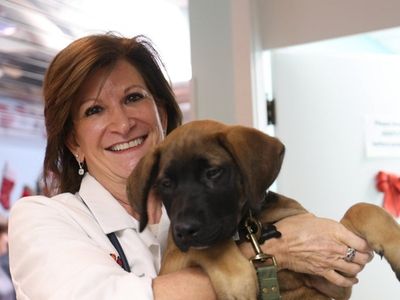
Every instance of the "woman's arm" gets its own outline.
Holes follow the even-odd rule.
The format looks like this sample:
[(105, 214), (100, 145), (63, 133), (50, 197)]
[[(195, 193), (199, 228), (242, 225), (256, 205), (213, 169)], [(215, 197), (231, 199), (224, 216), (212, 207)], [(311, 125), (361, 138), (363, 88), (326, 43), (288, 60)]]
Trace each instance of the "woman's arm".
[[(267, 240), (261, 247), (264, 252), (275, 256), (279, 269), (288, 269), (299, 272), (322, 276), (334, 284), (340, 286), (350, 286), (358, 282), (356, 276), (372, 258), (371, 250), (365, 241), (348, 230), (341, 224), (329, 219), (316, 217), (310, 213), (296, 216), (288, 217), (276, 223), (277, 228), (282, 234), (281, 238)], [(217, 299), (210, 281), (206, 274), (200, 268), (189, 268), (173, 273), (160, 276), (153, 280), (153, 291), (156, 300), (171, 299), (177, 300), (190, 299)], [(241, 252), (249, 258), (255, 255), (254, 251), (250, 243), (246, 242), (240, 245)], [(348, 247), (356, 248), (357, 252), (353, 262), (347, 262), (343, 259)], [(349, 278), (342, 275), (338, 271), (346, 273), (354, 277)], [(328, 283), (320, 283), (326, 285)]]
[[(373, 257), (371, 250), (365, 241), (345, 228), (342, 224), (329, 219), (317, 217), (309, 213), (285, 218), (275, 224), (277, 228), (282, 234), (281, 238), (267, 240), (261, 247), (264, 252), (275, 256), (279, 269), (288, 269), (299, 272), (322, 276), (331, 282), (339, 286), (351, 286), (358, 281), (356, 276)], [(349, 246), (357, 250), (355, 258), (352, 262), (347, 262), (343, 259)], [(249, 243), (245, 243), (240, 247), (246, 257), (250, 257), (254, 255), (254, 251)], [(342, 272), (354, 277), (346, 277), (338, 272)]]

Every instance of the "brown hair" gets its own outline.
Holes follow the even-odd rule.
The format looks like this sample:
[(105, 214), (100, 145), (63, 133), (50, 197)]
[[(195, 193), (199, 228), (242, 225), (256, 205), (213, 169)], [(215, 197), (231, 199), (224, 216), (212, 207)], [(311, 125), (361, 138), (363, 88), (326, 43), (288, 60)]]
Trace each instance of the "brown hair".
[(77, 161), (67, 147), (67, 138), (71, 135), (73, 128), (73, 112), (78, 104), (77, 95), (81, 87), (90, 76), (96, 71), (103, 68), (111, 68), (120, 59), (125, 59), (133, 65), (141, 74), (158, 107), (164, 110), (167, 115), (167, 134), (182, 123), (182, 115), (173, 93), (170, 83), (167, 79), (165, 69), (160, 57), (149, 39), (143, 36), (137, 36), (133, 38), (124, 38), (111, 33), (86, 36), (75, 41), (57, 54), (51, 63), (46, 73), (43, 86), (44, 100), (44, 112), (47, 135), (47, 143), (44, 161), (44, 174), (45, 194), (52, 195), (62, 192), (68, 192), (75, 193), (79, 188), (82, 177), (77, 174)]
[(7, 233), (8, 229), (8, 219), (6, 218), (1, 215), (0, 216), (0, 235), (5, 234), (3, 233)]

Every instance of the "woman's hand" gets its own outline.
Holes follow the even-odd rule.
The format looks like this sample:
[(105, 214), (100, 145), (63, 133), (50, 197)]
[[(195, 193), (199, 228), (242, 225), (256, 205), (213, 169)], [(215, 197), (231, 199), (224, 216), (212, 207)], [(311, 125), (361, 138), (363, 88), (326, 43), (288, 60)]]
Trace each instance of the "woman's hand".
[[(358, 282), (356, 276), (372, 258), (373, 254), (371, 249), (365, 241), (347, 229), (341, 224), (335, 221), (329, 219), (317, 217), (308, 213), (295, 216), (288, 217), (276, 223), (277, 228), (282, 234), (281, 239), (273, 239), (269, 240), (262, 245), (263, 251), (275, 256), (279, 269), (288, 269), (299, 272), (322, 276), (334, 284), (339, 286), (348, 287)], [(349, 247), (353, 248), (357, 251), (354, 258), (351, 262), (344, 259)]]

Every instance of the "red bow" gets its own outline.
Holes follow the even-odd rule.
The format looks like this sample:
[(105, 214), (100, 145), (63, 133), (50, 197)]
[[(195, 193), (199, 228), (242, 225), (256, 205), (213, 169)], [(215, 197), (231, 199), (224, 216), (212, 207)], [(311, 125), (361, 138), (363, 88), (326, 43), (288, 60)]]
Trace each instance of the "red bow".
[(394, 174), (391, 174), (380, 171), (376, 176), (376, 186), (378, 190), (384, 193), (383, 207), (391, 214), (396, 217), (400, 217), (400, 177)]

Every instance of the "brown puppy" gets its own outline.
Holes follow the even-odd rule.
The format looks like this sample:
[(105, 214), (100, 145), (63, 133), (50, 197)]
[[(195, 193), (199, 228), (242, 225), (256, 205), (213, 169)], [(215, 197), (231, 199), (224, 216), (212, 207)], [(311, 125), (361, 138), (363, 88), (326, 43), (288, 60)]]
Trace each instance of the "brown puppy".
[[(145, 228), (148, 220), (147, 211), (147, 200), (149, 193), (153, 192), (164, 204), (171, 220), (169, 240), (160, 273), (172, 272), (190, 266), (200, 266), (206, 271), (212, 282), (219, 299), (256, 299), (258, 288), (257, 280), (253, 266), (243, 257), (232, 238), (239, 224), (249, 210), (264, 223), (272, 223), (288, 216), (305, 213), (305, 209), (297, 202), (277, 194), (269, 193), (267, 198), (265, 192), (276, 178), (280, 170), (284, 154), (284, 147), (279, 140), (254, 129), (240, 126), (229, 126), (213, 121), (195, 121), (179, 127), (142, 159), (129, 177), (127, 190), (131, 205), (141, 214), (141, 231)], [(378, 206), (362, 203), (354, 206), (347, 212), (342, 221), (348, 228), (367, 240), (373, 249), (387, 259), (399, 279), (400, 275), (400, 227), (392, 217)], [(278, 273), (282, 299), (348, 299), (352, 290), (348, 288), (339, 288), (323, 292), (313, 288), (311, 284), (310, 276), (285, 270)]]

